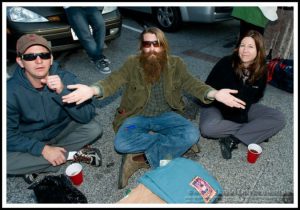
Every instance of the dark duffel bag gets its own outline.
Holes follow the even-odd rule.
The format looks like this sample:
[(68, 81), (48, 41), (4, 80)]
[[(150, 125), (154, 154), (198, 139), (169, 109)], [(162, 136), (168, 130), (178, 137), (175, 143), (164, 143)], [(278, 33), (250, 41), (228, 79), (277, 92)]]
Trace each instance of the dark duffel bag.
[(293, 60), (289, 59), (285, 59), (275, 58), (268, 63), (268, 83), (273, 86), (291, 93), (293, 93)]

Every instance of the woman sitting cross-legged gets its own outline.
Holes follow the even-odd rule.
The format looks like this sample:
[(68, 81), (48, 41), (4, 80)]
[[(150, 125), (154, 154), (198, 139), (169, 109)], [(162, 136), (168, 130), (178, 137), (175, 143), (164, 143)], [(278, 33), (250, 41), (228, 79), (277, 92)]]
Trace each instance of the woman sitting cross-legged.
[(223, 58), (214, 66), (207, 79), (206, 83), (217, 89), (224, 89), (222, 88), (234, 89), (238, 91), (235, 96), (246, 103), (245, 109), (226, 106), (218, 101), (214, 101), (211, 105), (201, 107), (200, 124), (200, 133), (204, 136), (209, 138), (218, 139), (221, 147), (221, 152), (224, 159), (231, 159), (231, 153), (233, 149), (237, 148), (238, 143), (242, 142), (243, 144), (248, 145), (252, 143), (260, 143), (266, 141), (281, 130), (285, 124), (285, 117), (280, 111), (258, 103), (259, 100), (263, 97), (267, 82), (267, 70), (265, 62), (265, 53), (263, 37), (258, 31), (250, 30), (240, 39), (237, 46), (231, 55)]

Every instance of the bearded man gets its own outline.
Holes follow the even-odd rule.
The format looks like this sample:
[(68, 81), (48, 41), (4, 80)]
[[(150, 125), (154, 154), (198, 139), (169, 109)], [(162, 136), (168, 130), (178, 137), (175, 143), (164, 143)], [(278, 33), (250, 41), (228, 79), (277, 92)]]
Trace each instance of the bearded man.
[(244, 102), (230, 94), (237, 91), (228, 89), (217, 90), (194, 77), (188, 72), (187, 67), (183, 60), (177, 56), (170, 55), (167, 40), (163, 32), (159, 28), (151, 27), (146, 29), (141, 33), (140, 40), (140, 53), (137, 55), (130, 56), (120, 69), (114, 72), (104, 80), (101, 80), (90, 86), (79, 84), (67, 86), (70, 89), (74, 89), (73, 93), (63, 96), (63, 102), (79, 104), (95, 96), (102, 99), (112, 95), (121, 87), (125, 87), (121, 102), (117, 110), (113, 123), (113, 127), (116, 134), (114, 145), (117, 152), (124, 154), (123, 157), (119, 177), (119, 189), (126, 186), (131, 175), (139, 168), (150, 168), (154, 169), (159, 166), (161, 160), (179, 157), (185, 153), (191, 146), (198, 142), (200, 136), (199, 129), (194, 126), (192, 122), (183, 117), (185, 107), (182, 92), (184, 91), (196, 97), (206, 104), (210, 103), (215, 100), (217, 100), (229, 106), (234, 107), (244, 108)]

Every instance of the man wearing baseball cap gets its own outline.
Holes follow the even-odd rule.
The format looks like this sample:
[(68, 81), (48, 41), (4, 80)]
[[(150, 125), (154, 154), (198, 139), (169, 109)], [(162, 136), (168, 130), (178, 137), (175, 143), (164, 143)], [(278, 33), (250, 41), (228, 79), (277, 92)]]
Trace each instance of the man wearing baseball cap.
[(23, 175), (26, 182), (31, 183), (43, 172), (55, 172), (59, 170), (61, 165), (70, 160), (88, 163), (93, 166), (101, 166), (101, 155), (99, 149), (92, 148), (88, 145), (94, 142), (101, 136), (102, 132), (99, 117), (95, 112), (95, 106), (92, 100), (88, 101), (81, 106), (76, 106), (76, 104), (67, 104), (62, 102), (62, 96), (71, 92), (71, 90), (67, 89), (67, 85), (79, 83), (75, 75), (62, 69), (57, 62), (54, 62), (49, 42), (41, 36), (34, 34), (27, 34), (20, 37), (17, 41), (16, 48), (17, 54), (16, 61), (18, 65), (13, 75), (7, 82), (7, 174), (14, 175)]
[(36, 45), (40, 45), (44, 47), (50, 52), (51, 52), (51, 48), (50, 44), (46, 39), (41, 36), (34, 34), (26, 34), (19, 38), (16, 45), (16, 48), (18, 55), (22, 55), (30, 46)]

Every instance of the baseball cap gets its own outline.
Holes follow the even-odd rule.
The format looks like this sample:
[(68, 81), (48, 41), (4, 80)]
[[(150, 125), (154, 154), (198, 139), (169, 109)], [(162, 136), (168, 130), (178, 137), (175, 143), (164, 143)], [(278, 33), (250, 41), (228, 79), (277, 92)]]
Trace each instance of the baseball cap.
[(41, 36), (34, 34), (26, 34), (22, 36), (17, 40), (16, 48), (17, 54), (22, 54), (31, 46), (36, 45), (40, 45), (46, 47), (51, 53), (51, 47), (49, 43), (46, 39)]

